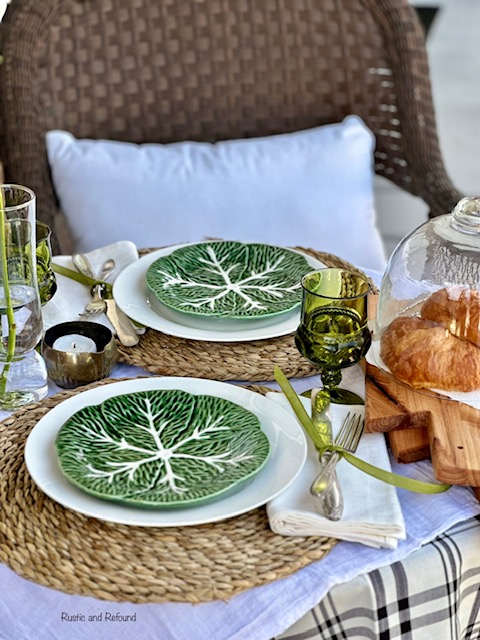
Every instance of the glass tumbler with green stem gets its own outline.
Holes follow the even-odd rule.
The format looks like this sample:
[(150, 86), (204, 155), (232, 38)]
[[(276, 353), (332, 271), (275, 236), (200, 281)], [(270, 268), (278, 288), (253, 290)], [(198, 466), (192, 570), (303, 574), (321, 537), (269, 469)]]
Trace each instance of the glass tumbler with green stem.
[(46, 365), (36, 348), (42, 338), (43, 330), (40, 297), (38, 289), (36, 261), (36, 200), (34, 192), (27, 187), (13, 184), (1, 184), (0, 189), (0, 409), (11, 411), (30, 403), (38, 401), (45, 397), (48, 390)]
[(342, 369), (349, 367), (360, 361), (366, 355), (371, 343), (371, 337), (367, 322), (367, 301), (371, 288), (367, 278), (359, 273), (342, 268), (324, 268), (306, 274), (302, 280), (303, 293), (300, 325), (297, 330), (295, 338), (296, 347), (304, 357), (319, 368), (324, 389), (328, 391), (331, 402), (343, 404), (363, 404), (363, 400), (356, 394), (350, 391), (338, 388), (342, 375)]

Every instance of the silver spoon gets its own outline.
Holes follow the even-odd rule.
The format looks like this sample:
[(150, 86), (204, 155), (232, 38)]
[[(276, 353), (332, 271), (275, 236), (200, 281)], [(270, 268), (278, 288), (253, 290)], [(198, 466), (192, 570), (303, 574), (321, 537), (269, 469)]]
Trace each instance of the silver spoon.
[[(115, 267), (115, 261), (112, 259), (107, 259), (103, 264), (100, 270), (98, 278), (95, 278), (93, 270), (87, 257), (83, 254), (76, 253), (72, 256), (72, 260), (76, 268), (82, 273), (88, 277), (95, 279), (104, 280), (112, 273)], [(84, 312), (79, 315), (83, 316), (103, 314), (106, 310), (106, 303), (102, 297), (100, 287), (103, 285), (97, 285), (92, 288), (91, 293), (93, 298), (86, 306)]]
[(103, 264), (101, 268), (98, 276), (98, 280), (105, 280), (112, 274), (115, 269), (116, 265), (114, 260), (111, 258), (106, 260)]
[(104, 262), (100, 270), (98, 277), (96, 278), (92, 268), (88, 259), (84, 254), (77, 253), (72, 255), (72, 262), (79, 272), (93, 279), (104, 280), (114, 271), (116, 265), (114, 260), (110, 258)]
[[(91, 302), (86, 305), (85, 310), (81, 315), (82, 316), (94, 315), (101, 314), (106, 312), (107, 305), (103, 297), (103, 292), (105, 287), (103, 284), (99, 284), (92, 287), (91, 291), (93, 298)], [(111, 275), (115, 268), (115, 261), (112, 259), (107, 259), (103, 264), (96, 279), (104, 281)]]
[(76, 253), (72, 255), (72, 262), (79, 272), (88, 277), (95, 279), (95, 276), (88, 260), (84, 254)]

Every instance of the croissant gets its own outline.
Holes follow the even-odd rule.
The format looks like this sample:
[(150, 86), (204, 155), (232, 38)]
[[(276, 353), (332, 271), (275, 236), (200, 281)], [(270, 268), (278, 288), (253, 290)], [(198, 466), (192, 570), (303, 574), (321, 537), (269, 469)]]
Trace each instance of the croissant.
[(432, 294), (424, 303), (421, 310), (421, 317), (442, 325), (447, 328), (450, 333), (459, 338), (467, 340), (480, 347), (480, 293), (472, 289), (459, 289), (454, 287), (448, 290), (442, 289)]
[(444, 390), (469, 392), (480, 388), (480, 349), (469, 341), (458, 338), (446, 328), (423, 318), (415, 317), (397, 317), (384, 331), (381, 338), (381, 358), (393, 374), (400, 380), (415, 388), (427, 388)]

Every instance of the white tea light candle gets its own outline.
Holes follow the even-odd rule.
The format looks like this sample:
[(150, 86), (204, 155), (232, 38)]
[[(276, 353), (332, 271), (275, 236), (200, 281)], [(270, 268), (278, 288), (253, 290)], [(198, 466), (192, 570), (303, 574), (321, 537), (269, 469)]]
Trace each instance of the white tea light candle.
[(112, 331), (102, 324), (89, 321), (72, 321), (55, 325), (47, 329), (41, 344), (41, 351), (45, 361), (50, 380), (62, 388), (71, 389), (97, 381), (109, 376), (118, 358), (115, 338)]
[(52, 346), (53, 349), (72, 353), (76, 353), (97, 352), (96, 344), (94, 340), (86, 336), (78, 334), (67, 334), (56, 339)]

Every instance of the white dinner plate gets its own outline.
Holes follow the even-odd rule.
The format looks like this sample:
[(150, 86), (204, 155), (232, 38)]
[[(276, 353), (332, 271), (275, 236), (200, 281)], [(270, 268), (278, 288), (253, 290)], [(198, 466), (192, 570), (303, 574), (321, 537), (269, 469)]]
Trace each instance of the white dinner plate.
[[(157, 304), (154, 309), (148, 299), (148, 292), (146, 282), (146, 274), (149, 266), (159, 258), (170, 254), (175, 250), (188, 244), (183, 244), (157, 250), (142, 257), (125, 268), (116, 279), (113, 286), (113, 296), (120, 309), (135, 321), (145, 326), (173, 336), (188, 339), (219, 342), (239, 342), (266, 339), (287, 335), (296, 331), (300, 318), (300, 309), (294, 313), (279, 317), (278, 321), (266, 325), (262, 320), (256, 321), (248, 321), (246, 328), (234, 330), (213, 325), (211, 329), (200, 326), (181, 324), (178, 318), (179, 314), (169, 313), (168, 309), (162, 309)], [(298, 252), (305, 256), (310, 266), (314, 269), (324, 268), (324, 264), (309, 255)]]
[[(273, 401), (261, 395), (235, 385), (203, 379), (171, 377), (155, 377), (128, 380), (97, 387), (69, 398), (52, 409), (37, 423), (27, 439), (25, 450), (25, 460), (28, 471), (40, 490), (60, 504), (79, 513), (106, 521), (130, 525), (167, 527), (205, 524), (239, 515), (265, 504), (286, 489), (300, 473), (306, 459), (307, 447), (305, 436), (295, 417)], [(246, 486), (237, 492), (222, 499), (196, 507), (171, 510), (144, 509), (122, 505), (93, 497), (72, 485), (61, 472), (55, 448), (55, 440), (59, 430), (66, 420), (83, 407), (99, 403), (110, 397), (149, 389), (180, 389), (195, 394), (214, 395), (237, 403), (257, 416), (270, 443), (270, 456), (265, 466)]]

